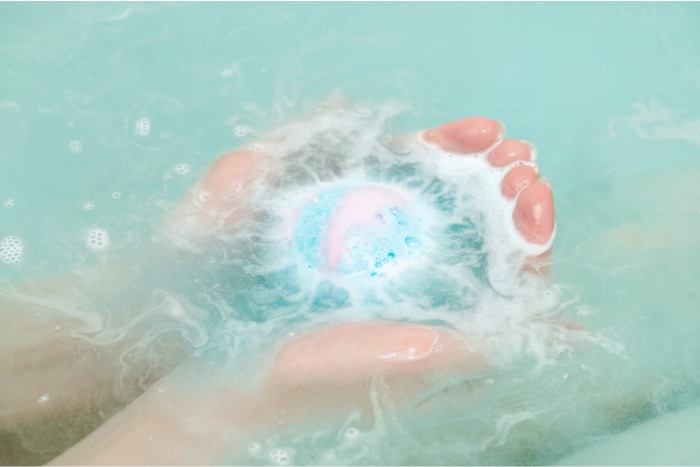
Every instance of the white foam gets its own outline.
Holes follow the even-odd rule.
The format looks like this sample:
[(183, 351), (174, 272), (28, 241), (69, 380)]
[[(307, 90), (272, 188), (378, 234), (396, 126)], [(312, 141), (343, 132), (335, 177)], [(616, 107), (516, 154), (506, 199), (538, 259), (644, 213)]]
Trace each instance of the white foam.
[(110, 239), (109, 234), (106, 230), (99, 228), (92, 228), (87, 234), (85, 239), (85, 243), (88, 249), (96, 252), (105, 250), (109, 247), (110, 243)]
[(68, 147), (71, 152), (78, 154), (82, 152), (83, 148), (82, 141), (80, 140), (73, 140), (68, 143)]
[(184, 175), (190, 172), (192, 167), (188, 164), (182, 163), (175, 165), (175, 172), (179, 175)]
[(136, 135), (144, 137), (150, 134), (151, 130), (151, 122), (149, 118), (142, 117), (137, 120), (134, 125), (134, 130)]
[(243, 125), (235, 125), (233, 128), (233, 132), (234, 136), (238, 137), (242, 137), (245, 136), (250, 133), (251, 129)]
[(293, 458), (288, 450), (276, 448), (274, 448), (269, 451), (268, 456), (269, 460), (275, 465), (287, 465), (293, 462)]
[(24, 248), (21, 239), (15, 236), (6, 236), (0, 242), (0, 261), (1, 261), (7, 264), (14, 264), (20, 262), (22, 258)]

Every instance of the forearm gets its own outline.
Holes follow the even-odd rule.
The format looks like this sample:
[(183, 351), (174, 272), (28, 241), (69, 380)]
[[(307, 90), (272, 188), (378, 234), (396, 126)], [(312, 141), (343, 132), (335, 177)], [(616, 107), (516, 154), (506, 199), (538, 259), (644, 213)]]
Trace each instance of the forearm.
[[(177, 330), (183, 326), (179, 321), (168, 322), (168, 306), (181, 307), (176, 298), (161, 290), (154, 291), (156, 278), (145, 284), (138, 264), (120, 262), (99, 271), (84, 271), (16, 287), (5, 286), (0, 293), (0, 431), (11, 431), (29, 424), (93, 409), (98, 406), (122, 404), (139, 395), (149, 383), (156, 380), (185, 358), (193, 346)], [(154, 323), (162, 323), (163, 332), (154, 328)], [(137, 355), (146, 343), (141, 356)]]
[(245, 451), (248, 444), (255, 436), (273, 430), (275, 423), (275, 403), (265, 391), (248, 392), (213, 383), (190, 361), (184, 364), (159, 381), (137, 399), (79, 443), (51, 462), (54, 465), (199, 465), (225, 464)]

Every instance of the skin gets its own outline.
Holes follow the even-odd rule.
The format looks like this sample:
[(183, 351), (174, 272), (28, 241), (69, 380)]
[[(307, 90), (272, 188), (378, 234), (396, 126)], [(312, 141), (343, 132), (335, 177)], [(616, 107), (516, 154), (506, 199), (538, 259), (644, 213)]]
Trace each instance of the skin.
[[(237, 390), (216, 379), (181, 390), (181, 382), (201, 373), (198, 360), (187, 360), (82, 441), (54, 460), (54, 464), (208, 464), (222, 462), (232, 449), (244, 452), (247, 441), (257, 434), (286, 429), (313, 420), (317, 423), (354, 409), (371, 417), (370, 384), (380, 378), (397, 401), (410, 401), (441, 377), (467, 376), (484, 370), (486, 363), (479, 342), (447, 329), (380, 321), (364, 323), (341, 324), (317, 330), (283, 343), (263, 373), (261, 385), (252, 392)], [(533, 145), (523, 141), (503, 139), (504, 127), (499, 122), (482, 117), (472, 117), (441, 125), (419, 134), (423, 140), (444, 150), (463, 155), (488, 150), (487, 161), (495, 167), (508, 167), (500, 185), (503, 196), (515, 200), (512, 218), (517, 229), (528, 242), (546, 244), (554, 232), (554, 217), (551, 188), (537, 174)], [(222, 155), (210, 168), (174, 215), (173, 222), (186, 220), (198, 226), (200, 237), (193, 240), (206, 246), (208, 227), (221, 226), (232, 232), (249, 211), (246, 194), (271, 158), (251, 149), (242, 149)], [(228, 429), (216, 434), (194, 432), (179, 420), (200, 417), (208, 423), (218, 421)], [(22, 413), (14, 415), (13, 425), (21, 419)], [(192, 404), (193, 400), (206, 401), (206, 405)], [(173, 388), (164, 394), (156, 388)], [(547, 261), (544, 255), (532, 263)], [(199, 194), (203, 191), (209, 194), (203, 200)], [(199, 200), (196, 209), (191, 208), (195, 199)], [(232, 184), (237, 187), (234, 197), (231, 191)]]

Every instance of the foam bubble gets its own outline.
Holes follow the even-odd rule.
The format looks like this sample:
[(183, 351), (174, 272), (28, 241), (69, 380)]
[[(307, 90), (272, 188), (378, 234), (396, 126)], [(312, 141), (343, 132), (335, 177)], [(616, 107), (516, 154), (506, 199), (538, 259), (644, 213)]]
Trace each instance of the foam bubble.
[(82, 152), (83, 148), (82, 141), (80, 140), (73, 140), (68, 143), (68, 147), (71, 152), (78, 154)]
[(89, 201), (84, 203), (82, 209), (85, 211), (91, 211), (93, 210), (95, 206), (93, 202), (89, 202)]
[(182, 163), (175, 166), (175, 172), (179, 175), (184, 175), (190, 172), (191, 170), (191, 166), (187, 164)]
[(9, 198), (5, 200), (4, 205), (5, 208), (11, 208), (15, 206), (16, 204), (16, 200), (13, 198)]
[(23, 252), (23, 244), (20, 238), (13, 236), (7, 236), (0, 241), (0, 260), (7, 264), (13, 264), (21, 261)]
[(235, 125), (233, 129), (233, 132), (234, 136), (238, 137), (242, 137), (250, 133), (251, 129), (243, 125)]
[(271, 462), (275, 465), (288, 465), (292, 460), (289, 452), (283, 449), (274, 448), (269, 451), (268, 456)]
[(89, 231), (85, 238), (86, 245), (90, 250), (95, 251), (100, 251), (104, 250), (108, 248), (110, 244), (110, 238), (108, 233), (105, 229), (95, 228)]
[(122, 195), (121, 192), (117, 191), (117, 192), (112, 193), (112, 198), (115, 199), (120, 199)]
[(151, 123), (150, 119), (144, 117), (140, 118), (135, 122), (134, 129), (136, 135), (144, 137), (150, 134), (151, 128)]

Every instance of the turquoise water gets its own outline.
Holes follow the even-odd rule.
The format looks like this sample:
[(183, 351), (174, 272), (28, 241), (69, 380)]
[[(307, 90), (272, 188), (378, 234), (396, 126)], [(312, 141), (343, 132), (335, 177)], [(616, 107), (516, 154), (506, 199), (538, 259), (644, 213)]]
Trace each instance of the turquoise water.
[[(510, 137), (532, 140), (538, 146), (540, 172), (550, 180), (555, 194), (557, 229), (551, 276), (576, 301), (567, 308), (584, 325), (617, 344), (617, 353), (595, 347), (550, 366), (543, 376), (523, 370), (510, 375), (478, 418), (480, 426), (501, 423), (508, 430), (482, 430), (453, 421), (423, 425), (411, 435), (396, 434), (367, 457), (340, 456), (340, 463), (553, 463), (603, 438), (613, 447), (616, 434), (669, 412), (693, 409), (700, 396), (700, 289), (700, 27), (700, 7), (695, 4), (538, 4), (522, 3), (238, 4), (4, 4), (0, 8), (0, 239), (9, 253), (21, 241), (21, 261), (8, 254), (0, 265), (0, 279), (9, 286), (66, 274), (108, 270), (108, 264), (140, 263), (162, 290), (216, 282), (207, 274), (178, 272), (164, 279), (142, 253), (160, 244), (159, 225), (215, 157), (296, 116), (336, 91), (367, 106), (395, 103), (406, 110), (388, 123), (388, 131), (399, 133), (471, 115), (483, 115), (505, 121)], [(45, 461), (111, 412), (109, 408), (93, 418), (70, 419), (54, 430), (33, 428), (0, 435), (0, 452), (8, 462)], [(642, 437), (597, 458), (578, 458), (578, 462), (623, 463), (649, 442)], [(99, 308), (123, 296), (96, 279), (98, 289), (83, 294)], [(201, 347), (208, 340), (194, 326), (182, 325), (190, 347)], [(655, 434), (659, 443), (677, 437), (671, 423)], [(691, 464), (700, 462), (697, 446), (685, 446)], [(679, 462), (660, 450), (654, 464)], [(315, 460), (312, 448), (298, 455), (298, 462)], [(534, 419), (514, 416), (535, 408), (542, 411)], [(117, 405), (135, 396), (133, 390), (116, 395)], [(205, 300), (190, 295), (195, 308), (201, 310)], [(465, 439), (488, 445), (479, 453)], [(137, 298), (147, 286), (129, 288)], [(445, 436), (446, 427), (461, 435)]]

